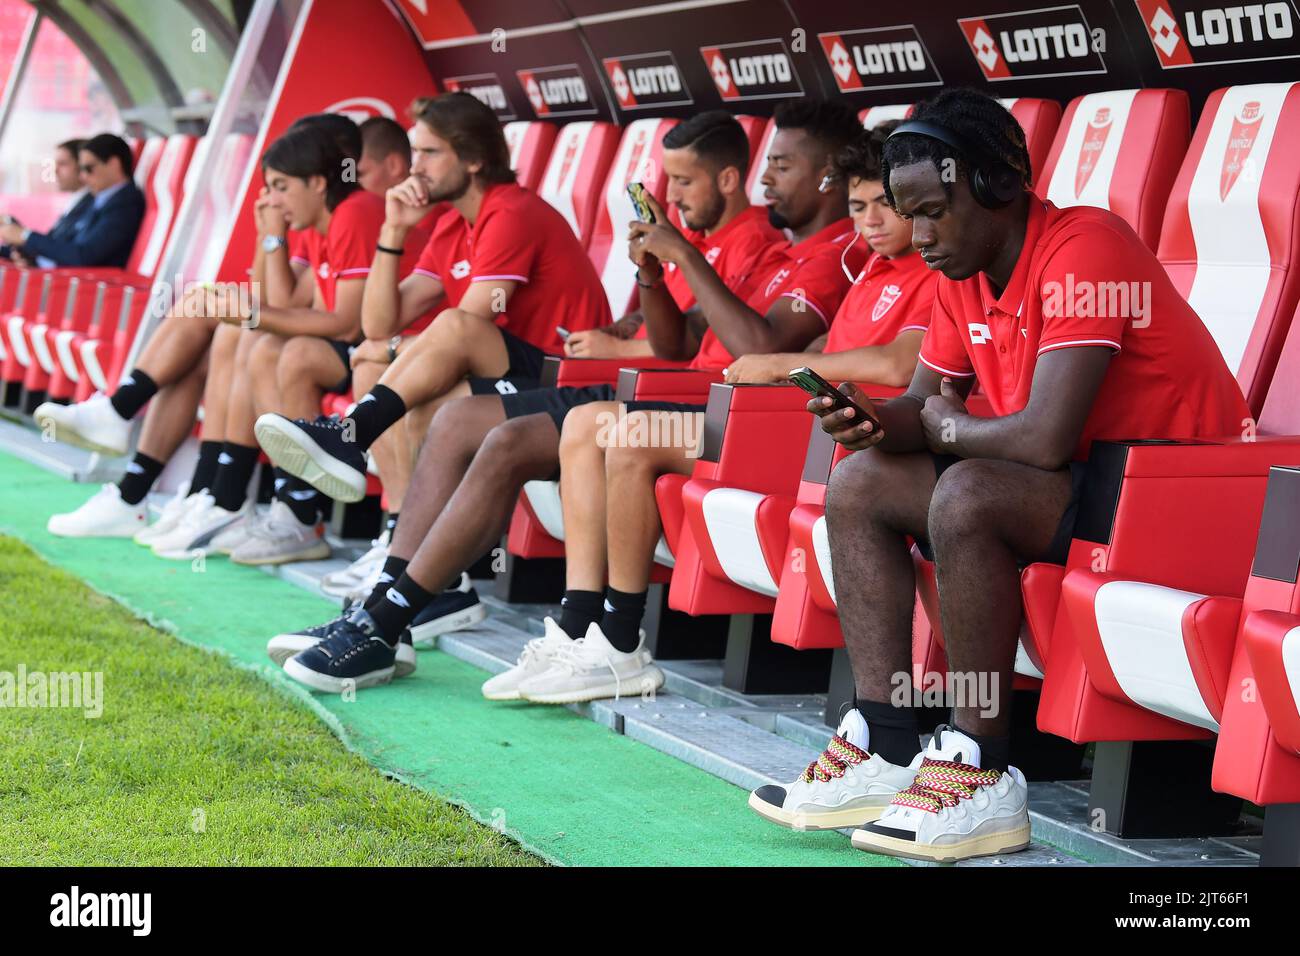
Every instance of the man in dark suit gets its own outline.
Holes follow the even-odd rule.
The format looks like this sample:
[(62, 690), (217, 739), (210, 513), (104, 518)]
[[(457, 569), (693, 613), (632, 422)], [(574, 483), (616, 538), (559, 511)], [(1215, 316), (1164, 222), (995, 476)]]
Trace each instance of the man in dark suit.
[(132, 179), (133, 163), (128, 143), (113, 134), (100, 134), (85, 142), (79, 152), (79, 163), (82, 180), (92, 197), (89, 209), (71, 225), (71, 234), (39, 233), (13, 223), (0, 227), (0, 242), (21, 248), (22, 255), (30, 260), (42, 257), (59, 266), (126, 266), (144, 214), (146, 200)]
[[(80, 220), (91, 209), (94, 197), (82, 184), (79, 166), (79, 153), (85, 142), (81, 139), (72, 139), (59, 144), (55, 150), (53, 170), (56, 184), (60, 192), (76, 194), (48, 233), (52, 238), (65, 239), (73, 236)], [(4, 244), (0, 249), (0, 258), (11, 258), (23, 265), (30, 265), (22, 254)], [(53, 264), (47, 261), (34, 263), (41, 266), (47, 266)], [(5, 219), (6, 223), (11, 222), (18, 224), (16, 220)]]

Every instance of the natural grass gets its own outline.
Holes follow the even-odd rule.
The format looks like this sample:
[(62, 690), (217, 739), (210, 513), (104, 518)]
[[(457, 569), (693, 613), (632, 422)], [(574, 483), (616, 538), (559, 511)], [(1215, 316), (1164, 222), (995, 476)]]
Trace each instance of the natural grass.
[(460, 810), (425, 793), (384, 777), (335, 738), (320, 719), (255, 675), (239, 669), (220, 656), (187, 646), (144, 624), (73, 577), (47, 565), (14, 539), (0, 537), (0, 672), (103, 672), (103, 714), (91, 720), (75, 709), (0, 707), (0, 865), (539, 865), (539, 860)]

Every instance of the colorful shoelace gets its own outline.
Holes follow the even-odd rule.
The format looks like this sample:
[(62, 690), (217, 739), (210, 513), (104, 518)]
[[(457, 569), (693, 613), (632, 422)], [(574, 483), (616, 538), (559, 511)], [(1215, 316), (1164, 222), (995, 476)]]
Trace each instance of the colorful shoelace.
[(833, 778), (842, 777), (849, 766), (857, 765), (869, 759), (869, 754), (836, 734), (819, 757), (806, 768), (801, 778), (804, 783), (811, 783), (815, 780), (824, 783)]
[(926, 757), (923, 762), (912, 784), (897, 794), (891, 804), (937, 813), (940, 809), (957, 806), (961, 800), (970, 798), (980, 788), (994, 785), (1001, 778), (1001, 770), (982, 770), (971, 765), (956, 762), (935, 760)]

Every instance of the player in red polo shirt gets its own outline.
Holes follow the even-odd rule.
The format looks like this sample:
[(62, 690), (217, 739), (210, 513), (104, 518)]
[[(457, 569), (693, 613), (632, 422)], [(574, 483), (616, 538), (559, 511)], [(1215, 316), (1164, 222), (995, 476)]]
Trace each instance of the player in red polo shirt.
[[(1065, 562), (1090, 444), (1095, 439), (1161, 439), (1236, 434), (1250, 413), (1207, 328), (1173, 286), (1160, 263), (1121, 217), (1093, 208), (1058, 209), (1029, 193), (1029, 162), (1022, 129), (1002, 106), (982, 94), (957, 89), (921, 106), (885, 145), (886, 178), (896, 210), (913, 221), (913, 245), (942, 277), (916, 374), (905, 396), (872, 407), (859, 389), (843, 390), (881, 421), (879, 431), (849, 411), (830, 412), (828, 399), (810, 402), (835, 440), (860, 451), (835, 468), (827, 492), (827, 519), (840, 617), (856, 683), (856, 705), (822, 760), (844, 772), (806, 774), (805, 809), (812, 817), (831, 808), (824, 794), (837, 789), (836, 806), (860, 815), (833, 825), (867, 824), (854, 834), (854, 845), (877, 852), (930, 859), (955, 859), (1022, 849), (1030, 839), (1025, 777), (1008, 763), (1011, 672), (1022, 621), (1019, 567), (1031, 561)], [(909, 535), (935, 558), (947, 655), (953, 673), (981, 677), (993, 700), (960, 701), (923, 756), (918, 754), (915, 711), (889, 703), (896, 673), (910, 673), (914, 580)], [(969, 415), (964, 398), (978, 380), (994, 416)]]
[[(562, 449), (564, 518), (568, 588), (560, 630), (570, 638), (584, 638), (579, 657), (549, 671), (528, 662), (484, 686), (488, 694), (513, 680), (519, 697), (541, 703), (595, 699), (660, 679), (642, 644), (641, 627), (660, 526), (654, 487), (660, 473), (692, 471), (698, 448), (648, 448), (635, 441), (601, 441), (601, 431), (623, 411), (606, 404), (603, 420), (585, 410), (566, 419)], [(770, 309), (772, 301), (793, 297), (815, 315), (831, 317), (830, 331), (813, 341), (806, 352), (744, 353), (733, 360), (719, 335), (706, 340), (696, 359), (697, 367), (726, 367), (728, 381), (777, 381), (797, 366), (810, 365), (829, 375), (899, 387), (910, 378), (932, 303), (934, 278), (910, 247), (910, 226), (886, 207), (879, 163), (887, 129), (857, 130), (851, 143), (835, 156), (831, 178), (846, 193), (855, 231), (839, 241), (819, 246), (817, 236), (788, 247), (767, 263), (769, 273), (756, 287), (749, 304), (756, 311)], [(634, 428), (635, 408), (646, 403), (628, 403), (627, 428)], [(560, 654), (566, 645), (558, 633), (548, 649)], [(859, 237), (872, 257), (864, 267)], [(673, 409), (696, 414), (699, 423), (703, 407)], [(774, 456), (791, 450), (774, 448)]]

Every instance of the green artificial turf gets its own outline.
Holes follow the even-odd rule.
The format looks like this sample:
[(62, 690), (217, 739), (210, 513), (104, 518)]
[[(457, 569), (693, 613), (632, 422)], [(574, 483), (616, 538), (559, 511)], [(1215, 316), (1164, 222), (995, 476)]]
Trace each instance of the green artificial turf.
[[(764, 822), (747, 808), (743, 790), (564, 709), (485, 701), (478, 690), (486, 673), (441, 652), (422, 651), (416, 674), (383, 687), (360, 691), (353, 700), (307, 693), (267, 659), (264, 644), (275, 633), (327, 620), (338, 606), (262, 572), (215, 558), (200, 563), (163, 561), (127, 540), (59, 539), (45, 532), (47, 515), (79, 506), (94, 490), (67, 482), (0, 452), (0, 529), (21, 538), (46, 558), (185, 642), (220, 651), (235, 666), (251, 670), (316, 713), (348, 746), (379, 769), (452, 802), (551, 862), (578, 865), (899, 865), (895, 861), (854, 851), (845, 836), (836, 832), (794, 833)], [(299, 747), (284, 740), (246, 739), (240, 735), (241, 747), (220, 765), (192, 767), (193, 779), (165, 781), (161, 791), (200, 795), (247, 759), (263, 763), (266, 774), (283, 773), (299, 756)], [(191, 685), (179, 688), (145, 669), (152, 655), (106, 675), (106, 695), (139, 693), (135, 685), (162, 683), (157, 719), (162, 727), (198, 700)], [(66, 646), (96, 645), (81, 619), (85, 600), (67, 596), (68, 586), (42, 596), (41, 603), (68, 607)], [(122, 766), (126, 781), (147, 780), (172, 747), (128, 748)], [(202, 720), (190, 730), (195, 757), (224, 758), (235, 743), (206, 737)], [(52, 733), (53, 724), (37, 724), (36, 750), (73, 746)], [(263, 690), (256, 719), (265, 727), (273, 694)], [(0, 841), (16, 824), (0, 799)], [(58, 767), (76, 759), (74, 748), (47, 759)], [(107, 847), (86, 854), (82, 862), (108, 862)], [(369, 858), (375, 862), (399, 862), (378, 846)], [(299, 792), (305, 804), (323, 797), (308, 786)], [(375, 774), (377, 793), (394, 787)], [(187, 823), (190, 803), (182, 800), (182, 827)], [(99, 819), (116, 820), (116, 809)], [(506, 860), (519, 857), (497, 848)], [(294, 718), (309, 721), (303, 709)]]

